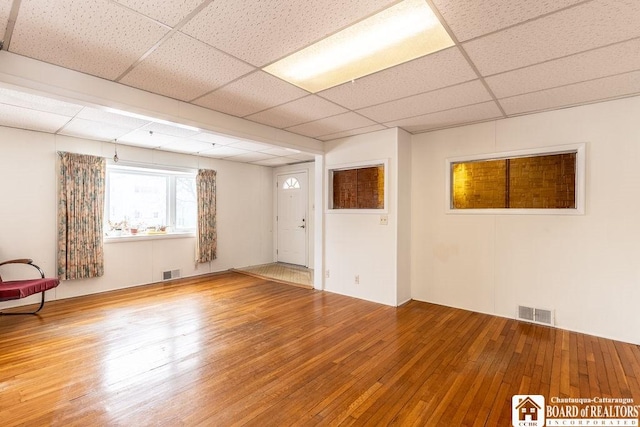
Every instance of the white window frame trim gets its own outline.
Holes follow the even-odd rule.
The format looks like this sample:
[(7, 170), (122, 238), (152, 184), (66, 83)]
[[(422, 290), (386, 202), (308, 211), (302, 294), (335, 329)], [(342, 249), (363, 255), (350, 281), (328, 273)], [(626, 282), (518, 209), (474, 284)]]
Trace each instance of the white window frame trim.
[[(585, 215), (586, 175), (586, 143), (572, 144), (544, 147), (506, 152), (502, 152), (445, 158), (445, 213), (457, 215), (475, 215), (479, 214), (492, 215)], [(576, 174), (575, 187), (576, 207), (565, 209), (534, 209), (512, 208), (470, 209), (453, 209), (452, 204), (452, 193), (451, 186), (452, 182), (451, 169), (452, 164), (456, 163), (487, 160), (498, 160), (508, 158), (568, 153), (576, 152)]]
[[(144, 234), (113, 236), (104, 235), (104, 243), (110, 243), (132, 241), (154, 240), (190, 237), (195, 237), (196, 233), (196, 229), (175, 229), (175, 219), (176, 202), (175, 197), (175, 188), (170, 188), (172, 183), (168, 182), (167, 195), (168, 220), (170, 224), (165, 224), (172, 230), (164, 234)], [(142, 175), (152, 175), (165, 176), (169, 174), (175, 176), (191, 176), (195, 178), (197, 175), (197, 169), (184, 168), (154, 164), (153, 165), (141, 163), (127, 162), (115, 162), (108, 159), (105, 181), (108, 181), (107, 176), (111, 170), (121, 170), (130, 173), (138, 173)], [(108, 212), (109, 202), (109, 189), (107, 185), (105, 193), (105, 212)], [(105, 216), (104, 221), (110, 220)]]

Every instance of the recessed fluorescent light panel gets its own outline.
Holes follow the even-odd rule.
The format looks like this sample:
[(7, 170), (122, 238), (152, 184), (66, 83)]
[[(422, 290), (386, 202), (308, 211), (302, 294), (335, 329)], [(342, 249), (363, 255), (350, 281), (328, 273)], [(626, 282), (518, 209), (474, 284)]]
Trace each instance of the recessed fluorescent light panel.
[(405, 0), (385, 10), (264, 68), (269, 73), (313, 93), (356, 79), (454, 45), (453, 41), (432, 11), (425, 0)]

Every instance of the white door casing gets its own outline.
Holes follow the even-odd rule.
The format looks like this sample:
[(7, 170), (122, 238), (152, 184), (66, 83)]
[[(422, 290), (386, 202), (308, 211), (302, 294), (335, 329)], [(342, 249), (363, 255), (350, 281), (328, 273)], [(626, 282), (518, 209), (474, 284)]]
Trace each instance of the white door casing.
[(308, 194), (307, 171), (279, 174), (276, 181), (277, 187), (277, 261), (298, 265), (307, 266), (307, 243), (308, 227), (307, 200)]

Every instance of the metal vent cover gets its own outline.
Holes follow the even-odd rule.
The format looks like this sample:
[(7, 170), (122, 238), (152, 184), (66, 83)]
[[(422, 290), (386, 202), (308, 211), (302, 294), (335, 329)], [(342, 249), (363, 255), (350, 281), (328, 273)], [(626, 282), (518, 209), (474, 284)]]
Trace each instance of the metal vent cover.
[(180, 269), (175, 269), (177, 270), (171, 270), (163, 271), (162, 274), (162, 280), (169, 280), (181, 277), (181, 273)]
[(552, 325), (553, 323), (553, 319), (552, 312), (551, 310), (539, 309), (535, 309), (534, 312), (534, 321), (538, 323), (544, 323), (542, 324)]
[(534, 321), (534, 309), (530, 307), (520, 306), (518, 306), (518, 318), (521, 319), (530, 321)]
[(542, 324), (550, 326), (554, 326), (554, 314), (552, 310), (524, 306), (518, 305), (517, 319), (524, 320), (530, 322)]

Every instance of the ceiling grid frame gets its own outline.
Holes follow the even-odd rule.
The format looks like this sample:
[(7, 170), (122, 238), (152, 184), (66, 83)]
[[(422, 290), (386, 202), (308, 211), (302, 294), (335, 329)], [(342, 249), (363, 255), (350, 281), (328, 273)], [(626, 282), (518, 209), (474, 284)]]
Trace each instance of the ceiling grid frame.
[(444, 19), (438, 8), (434, 5), (432, 0), (425, 0), (430, 6), (454, 42), (454, 46), (457, 46), (461, 53), (475, 73), (480, 81), (500, 110), (504, 117), (506, 117), (506, 113), (500, 104), (497, 98), (485, 80), (483, 76), (472, 61), (468, 54), (451, 29)]
[[(213, 0), (205, 0), (195, 9), (179, 22), (176, 26), (172, 27), (167, 26), (171, 30), (150, 48), (137, 60), (133, 64), (113, 81), (119, 82), (137, 66), (156, 50), (177, 32), (184, 25), (194, 16), (196, 15)], [(116, 2), (120, 6), (131, 10), (135, 13), (140, 13), (136, 11)], [(159, 23), (163, 26), (167, 24)]]
[[(225, 96), (205, 108), (279, 130), (325, 141), (397, 126), (413, 134), (467, 124), (640, 95), (637, 76), (640, 71), (640, 47), (640, 3), (634, 0), (564, 0), (530, 3), (520, 0), (504, 3), (499, 0), (478, 0), (470, 4), (457, 0), (425, 0), (454, 42), (454, 46), (316, 93), (279, 90), (291, 84), (283, 81), (250, 85), (266, 66), (399, 3), (404, 0), (347, 1), (320, 0), (318, 4), (300, 4), (294, 0), (282, 0), (270, 5), (275, 22), (266, 21), (254, 10), (245, 17), (238, 8), (249, 6), (231, 2), (167, 0), (161, 7), (167, 19), (146, 0), (43, 0), (56, 7), (45, 17), (49, 30), (41, 29), (50, 43), (67, 46), (62, 54), (75, 55), (66, 59), (40, 56), (37, 46), (26, 53), (16, 47), (44, 39), (24, 40), (25, 34), (31, 34), (29, 15), (37, 0), (11, 0), (9, 16), (0, 9), (0, 31), (5, 28), (3, 53), (21, 55), (90, 75), (95, 69), (81, 67), (82, 52), (104, 51), (111, 55), (124, 55), (119, 51), (111, 51), (104, 38), (91, 39), (99, 45), (83, 46), (82, 28), (71, 23), (75, 8), (119, 13), (113, 7), (128, 12), (127, 25), (145, 21), (166, 32), (151, 43), (115, 77), (96, 76), (112, 82), (179, 100), (187, 92), (164, 94), (157, 90), (173, 80), (193, 89), (193, 95), (180, 101), (202, 108), (200, 100), (226, 93), (243, 98), (247, 106), (236, 110), (225, 109)], [(180, 34), (245, 65), (247, 69), (235, 75), (231, 74), (210, 87), (211, 78), (200, 81), (174, 68), (181, 59), (180, 53), (162, 49), (168, 42), (177, 40)], [(272, 47), (269, 61), (246, 61), (248, 50), (240, 55), (220, 37), (210, 44), (203, 35), (215, 30), (212, 19), (227, 19), (211, 15), (212, 11), (232, 12), (241, 25), (238, 31), (225, 37), (234, 37), (236, 46), (267, 46), (270, 39), (246, 39), (253, 34), (267, 34), (270, 25), (281, 25), (287, 15), (291, 28), (274, 28), (289, 43)], [(538, 44), (536, 56), (529, 62), (514, 58), (509, 63), (486, 66), (490, 58), (478, 59), (478, 48), (486, 49), (495, 39), (508, 44), (503, 52), (517, 51)], [(443, 103), (433, 108), (410, 106), (414, 100), (456, 96), (459, 86), (477, 79), (487, 94), (487, 99), (469, 96), (458, 103)], [(140, 86), (141, 74), (134, 80), (126, 80), (137, 70), (152, 70), (152, 59), (166, 78), (164, 83), (156, 79), (151, 86)], [(572, 38), (554, 50), (533, 40), (536, 31), (543, 31), (547, 40), (570, 33)], [(28, 114), (24, 107), (14, 105), (0, 93), (0, 117), (5, 107), (17, 121), (26, 122), (16, 114)], [(77, 132), (86, 125), (80, 116), (69, 118), (55, 133)], [(590, 38), (591, 30), (603, 31), (614, 28), (616, 33), (599, 39)], [(105, 28), (114, 17), (106, 16), (91, 18)], [(440, 72), (430, 82), (417, 82), (423, 76), (428, 81), (436, 64)], [(118, 124), (111, 128), (101, 127), (104, 134), (118, 133)], [(300, 24), (303, 37), (297, 40), (290, 39)], [(386, 110), (391, 114), (369, 116), (366, 112)], [(230, 62), (223, 66), (232, 71), (238, 62)], [(488, 51), (489, 56), (500, 61), (499, 53)], [(7, 120), (0, 119), (0, 125), (12, 126)], [(186, 138), (184, 146), (197, 147)], [(403, 104), (404, 112), (392, 109)], [(135, 34), (131, 26), (126, 34)], [(519, 78), (527, 84), (517, 84)]]

